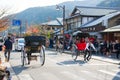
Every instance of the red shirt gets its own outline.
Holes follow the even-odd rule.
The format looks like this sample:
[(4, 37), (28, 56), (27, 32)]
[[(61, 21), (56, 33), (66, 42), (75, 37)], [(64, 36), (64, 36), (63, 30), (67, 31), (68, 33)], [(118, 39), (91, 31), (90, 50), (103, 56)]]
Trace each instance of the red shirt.
[(76, 45), (79, 51), (80, 50), (85, 50), (86, 46), (86, 45), (85, 41), (84, 43), (76, 43)]

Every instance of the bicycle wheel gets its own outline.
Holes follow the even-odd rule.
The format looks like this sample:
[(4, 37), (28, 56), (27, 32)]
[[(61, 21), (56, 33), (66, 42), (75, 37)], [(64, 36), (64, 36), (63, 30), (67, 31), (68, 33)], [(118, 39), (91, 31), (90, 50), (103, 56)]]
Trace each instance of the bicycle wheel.
[(77, 59), (78, 55), (77, 50), (75, 46), (73, 46), (72, 49), (72, 58), (75, 62)]
[(40, 62), (41, 66), (43, 66), (45, 61), (45, 48), (46, 47), (42, 46), (40, 52)]

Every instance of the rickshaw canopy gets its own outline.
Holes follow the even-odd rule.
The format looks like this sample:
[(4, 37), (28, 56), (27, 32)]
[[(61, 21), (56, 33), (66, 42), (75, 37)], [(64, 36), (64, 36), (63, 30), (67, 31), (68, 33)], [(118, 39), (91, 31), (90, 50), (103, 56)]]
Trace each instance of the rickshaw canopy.
[(81, 31), (77, 31), (73, 33), (73, 36), (77, 35), (79, 33), (83, 33)]
[(75, 36), (80, 38), (85, 37), (83, 38), (88, 37), (90, 36), (89, 33), (86, 33), (81, 31), (77, 31), (73, 33), (73, 36)]

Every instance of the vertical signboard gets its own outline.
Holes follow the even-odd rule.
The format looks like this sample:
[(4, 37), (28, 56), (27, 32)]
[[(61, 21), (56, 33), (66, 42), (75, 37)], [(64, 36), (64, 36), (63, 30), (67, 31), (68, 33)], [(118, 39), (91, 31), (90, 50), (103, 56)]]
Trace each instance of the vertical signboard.
[(21, 20), (13, 19), (12, 22), (12, 26), (16, 26), (20, 27), (20, 37), (21, 35)]

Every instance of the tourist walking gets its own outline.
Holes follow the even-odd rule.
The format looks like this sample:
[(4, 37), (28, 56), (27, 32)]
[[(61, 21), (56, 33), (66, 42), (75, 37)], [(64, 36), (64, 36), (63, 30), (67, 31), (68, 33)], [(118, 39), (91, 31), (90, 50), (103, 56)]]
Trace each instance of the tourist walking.
[(8, 38), (5, 42), (4, 44), (5, 48), (5, 54), (4, 52), (5, 60), (6, 61), (8, 62), (10, 58), (10, 53), (12, 49), (12, 42), (10, 37), (8, 37)]

